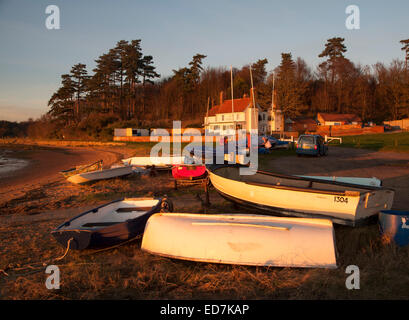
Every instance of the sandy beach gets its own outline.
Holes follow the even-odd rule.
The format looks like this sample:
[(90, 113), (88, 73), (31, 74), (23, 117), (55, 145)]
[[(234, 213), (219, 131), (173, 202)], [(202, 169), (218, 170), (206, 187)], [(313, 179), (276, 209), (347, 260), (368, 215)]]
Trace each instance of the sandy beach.
[(0, 148), (7, 151), (8, 158), (9, 157), (24, 161), (25, 165), (18, 169), (12, 171), (0, 172), (0, 215), (5, 213), (1, 204), (28, 194), (31, 192), (34, 199), (36, 194), (40, 194), (45, 192), (52, 186), (61, 186), (67, 184), (69, 189), (69, 185), (59, 172), (73, 167), (77, 165), (87, 164), (102, 159), (104, 167), (109, 167), (121, 159), (130, 155), (132, 151), (125, 148), (93, 147), (53, 147), (22, 145), (18, 146), (11, 146), (7, 145)]

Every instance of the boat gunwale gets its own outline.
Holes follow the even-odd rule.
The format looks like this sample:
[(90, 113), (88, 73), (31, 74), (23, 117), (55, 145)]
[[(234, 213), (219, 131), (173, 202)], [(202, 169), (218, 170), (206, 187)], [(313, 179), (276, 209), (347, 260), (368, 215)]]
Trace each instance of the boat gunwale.
[[(293, 180), (315, 182), (322, 184), (326, 184), (339, 186), (350, 187), (350, 188), (368, 190), (366, 191), (355, 191), (360, 193), (360, 195), (366, 194), (366, 193), (380, 190), (391, 191), (395, 192), (395, 190), (391, 188), (380, 187), (376, 186), (366, 186), (359, 185), (336, 181), (324, 180), (311, 178), (307, 178), (282, 174), (269, 172), (260, 170), (258, 170), (254, 173), (258, 174), (271, 176), (279, 178), (283, 178)], [(253, 182), (243, 181), (225, 177), (225, 176), (217, 174), (216, 171), (225, 168), (248, 168), (248, 166), (237, 164), (224, 164), (222, 165), (214, 165), (206, 166), (206, 168), (209, 172), (218, 176), (225, 179), (231, 180), (248, 184), (256, 184), (259, 182)], [(322, 190), (320, 189), (305, 188), (299, 187), (285, 186), (281, 186), (266, 184), (265, 187), (281, 187), (281, 189), (298, 190), (304, 190), (310, 192), (314, 192), (314, 190)], [(345, 192), (340, 192), (324, 190), (323, 191), (333, 194), (333, 192), (337, 194), (345, 194)]]
[[(237, 262), (233, 261), (228, 261), (212, 259), (207, 259), (193, 258), (168, 254), (160, 253), (144, 248), (140, 249), (150, 254), (159, 256), (167, 258), (177, 259), (185, 261), (201, 262), (206, 263), (229, 264), (233, 265), (237, 265)], [(323, 265), (303, 265), (303, 266), (295, 264), (271, 264), (267, 265), (262, 263), (241, 263), (238, 265), (248, 266), (261, 267), (265, 267), (267, 268), (272, 267), (276, 267), (281, 268), (279, 267), (288, 268), (286, 267), (305, 269), (303, 268), (337, 269), (338, 266), (337, 261), (335, 264)], [(335, 253), (335, 258), (337, 258), (336, 255)]]
[(245, 218), (249, 220), (269, 220), (272, 222), (277, 222), (272, 220), (280, 219), (284, 223), (292, 222), (293, 223), (300, 223), (313, 225), (320, 226), (333, 226), (333, 222), (329, 219), (324, 217), (320, 218), (302, 217), (281, 216), (268, 215), (249, 213), (227, 213), (223, 214), (217, 213), (214, 214), (210, 213), (206, 214), (194, 213), (188, 213), (173, 212), (169, 213), (157, 213), (157, 215), (173, 217), (174, 216), (192, 218), (203, 218), (207, 219), (216, 218), (221, 218), (226, 220), (224, 221), (228, 221), (232, 219)]
[[(127, 220), (121, 221), (114, 225), (98, 228), (80, 228), (64, 229), (60, 229), (65, 226), (70, 226), (71, 222), (92, 212), (95, 213), (101, 208), (105, 207), (114, 203), (129, 200), (129, 198), (121, 198), (104, 204), (84, 212), (61, 224), (51, 231), (51, 234), (55, 233), (70, 232), (84, 232), (82, 231), (89, 232), (97, 232), (103, 229), (105, 230), (109, 228), (116, 227), (120, 224), (127, 223), (133, 219), (129, 219)], [(151, 210), (145, 212), (145, 214), (149, 213), (156, 209), (160, 206), (163, 201), (163, 198), (141, 198), (140, 201), (147, 200), (158, 200), (158, 203), (154, 206), (152, 206)], [(134, 219), (136, 219), (140, 217), (138, 217)]]

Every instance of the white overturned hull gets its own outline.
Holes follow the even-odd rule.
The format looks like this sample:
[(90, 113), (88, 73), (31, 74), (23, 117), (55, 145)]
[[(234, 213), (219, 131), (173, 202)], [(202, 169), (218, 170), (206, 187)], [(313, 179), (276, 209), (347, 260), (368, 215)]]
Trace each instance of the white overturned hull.
[(257, 171), (254, 175), (240, 176), (238, 166), (221, 166), (208, 169), (211, 183), (222, 196), (233, 202), (275, 214), (279, 214), (300, 217), (313, 217), (330, 219), (336, 223), (353, 226), (364, 223), (368, 218), (375, 216), (382, 210), (387, 210), (392, 207), (394, 191), (390, 189), (349, 184), (323, 180), (281, 175)]
[(344, 183), (360, 185), (366, 186), (381, 187), (382, 183), (383, 182), (379, 179), (374, 177), (370, 178), (352, 177), (348, 177), (326, 176), (308, 176), (298, 175), (298, 177), (300, 177), (310, 179), (318, 179), (322, 180), (339, 182)]
[(123, 176), (131, 174), (133, 171), (131, 166), (122, 166), (124, 167), (119, 167), (108, 169), (89, 172), (75, 175), (68, 178), (67, 180), (73, 183), (80, 184), (95, 181), (114, 178)]
[(152, 157), (146, 156), (148, 157), (133, 157), (125, 159), (122, 160), (123, 163), (127, 165), (143, 167), (153, 167), (151, 166), (160, 167), (171, 167), (172, 165), (183, 164), (184, 162), (184, 156), (170, 156), (156, 157)]
[(168, 213), (151, 215), (146, 225), (142, 242), (142, 250), (150, 253), (172, 258), (204, 262), (258, 266), (330, 268), (336, 268), (336, 253), (333, 226), (331, 221), (323, 219), (313, 219), (231, 214), (209, 215), (178, 213), (166, 214)]

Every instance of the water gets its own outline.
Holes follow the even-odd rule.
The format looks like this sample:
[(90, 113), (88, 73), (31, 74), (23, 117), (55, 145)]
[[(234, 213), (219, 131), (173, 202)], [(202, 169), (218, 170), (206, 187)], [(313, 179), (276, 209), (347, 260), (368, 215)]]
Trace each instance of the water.
[(8, 176), (12, 174), (16, 171), (21, 169), (27, 166), (29, 162), (28, 160), (19, 159), (10, 157), (11, 153), (10, 151), (4, 150), (0, 152), (0, 177)]

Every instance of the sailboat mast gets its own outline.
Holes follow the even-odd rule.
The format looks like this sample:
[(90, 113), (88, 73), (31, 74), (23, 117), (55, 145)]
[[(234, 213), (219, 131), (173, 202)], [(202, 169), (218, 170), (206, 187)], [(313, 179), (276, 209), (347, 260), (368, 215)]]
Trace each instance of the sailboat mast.
[(231, 90), (232, 106), (232, 113), (234, 113), (234, 105), (233, 90), (233, 78), (232, 69), (232, 65), (231, 67)]
[(231, 67), (231, 87), (232, 109), (233, 126), (234, 131), (236, 131), (236, 125), (234, 117), (234, 103), (233, 86), (233, 80), (232, 65)]
[(252, 100), (253, 104), (254, 109), (255, 107), (255, 99), (254, 95), (255, 97), (254, 91), (253, 80), (252, 73), (252, 69), (250, 65), (250, 72), (251, 84), (252, 94), (253, 102)]

